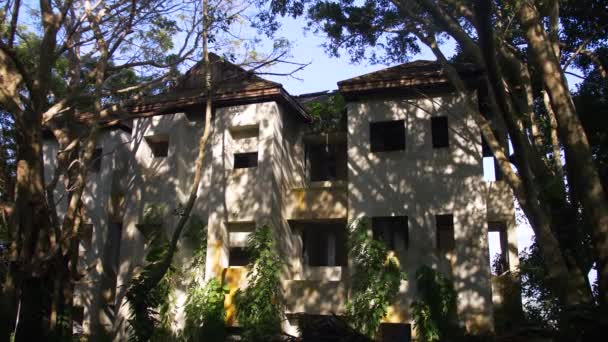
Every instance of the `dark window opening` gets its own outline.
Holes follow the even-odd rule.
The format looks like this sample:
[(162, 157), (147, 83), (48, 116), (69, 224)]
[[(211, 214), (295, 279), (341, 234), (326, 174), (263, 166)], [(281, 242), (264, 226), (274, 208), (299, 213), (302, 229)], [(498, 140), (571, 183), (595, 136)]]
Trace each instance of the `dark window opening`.
[(74, 323), (80, 325), (81, 327), (84, 321), (84, 306), (74, 305), (72, 308), (72, 319)]
[(91, 165), (90, 169), (91, 171), (96, 173), (100, 172), (101, 168), (102, 155), (103, 151), (101, 148), (96, 148), (93, 153), (90, 166)]
[(344, 225), (318, 224), (313, 224), (302, 229), (301, 234), (303, 245), (303, 257), (305, 265), (316, 267), (323, 266), (346, 266), (346, 239)]
[(250, 260), (250, 256), (246, 248), (244, 247), (230, 247), (229, 250), (229, 266), (245, 266), (249, 264)]
[(408, 220), (407, 216), (394, 216), (390, 217), (372, 217), (372, 230), (374, 239), (384, 242), (388, 249), (392, 250), (396, 250), (399, 244), (403, 243), (403, 248), (407, 248), (409, 243), (408, 224)]
[(310, 181), (323, 181), (346, 180), (347, 176), (347, 159), (346, 144), (323, 144), (319, 145), (307, 145), (308, 151), (308, 158), (310, 166)]
[(380, 342), (407, 342), (411, 341), (411, 328), (410, 324), (398, 323), (381, 323), (379, 332), (380, 334)]
[(258, 163), (258, 153), (256, 152), (249, 152), (247, 153), (235, 153), (234, 156), (234, 169), (247, 168), (257, 167)]
[(453, 215), (436, 215), (436, 239), (437, 249), (441, 252), (448, 252), (453, 251), (455, 245), (454, 236), (454, 230)]
[(396, 120), (394, 121), (370, 122), (370, 137), (371, 151), (373, 152), (405, 150), (405, 120)]
[(149, 146), (154, 157), (157, 158), (167, 157), (168, 153), (169, 143), (168, 137), (162, 136), (152, 136), (150, 137), (146, 137), (146, 141)]
[(448, 118), (444, 116), (440, 117), (435, 117), (431, 118), (432, 138), (433, 148), (440, 148), (449, 147), (448, 121)]

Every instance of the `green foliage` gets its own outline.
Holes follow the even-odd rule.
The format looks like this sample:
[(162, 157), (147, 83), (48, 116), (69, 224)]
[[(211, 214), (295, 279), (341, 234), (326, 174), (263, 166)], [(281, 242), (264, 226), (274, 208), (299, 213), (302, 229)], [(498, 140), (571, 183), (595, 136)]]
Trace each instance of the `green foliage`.
[(427, 342), (443, 341), (449, 338), (454, 340), (463, 334), (456, 322), (456, 294), (451, 282), (444, 276), (438, 272), (427, 266), (421, 266), (416, 273), (417, 286), (419, 293), (419, 299), (412, 304), (412, 314), (416, 330), (420, 341)]
[(245, 290), (237, 292), (235, 300), (237, 311), (237, 318), (244, 331), (243, 336), (246, 341), (267, 341), (276, 339), (281, 333), (281, 324), (283, 309), (283, 302), (280, 279), (283, 263), (278, 253), (277, 246), (271, 227), (263, 226), (252, 232), (247, 247), (251, 260), (248, 272), (248, 286)]
[(346, 101), (340, 94), (335, 94), (323, 101), (319, 101), (309, 102), (304, 105), (313, 118), (314, 120), (310, 129), (310, 133), (332, 132), (345, 129)]
[(521, 281), (521, 287), (523, 302), (524, 315), (526, 320), (533, 325), (548, 328), (556, 328), (561, 309), (558, 298), (550, 292), (546, 283), (547, 275), (546, 269), (542, 260), (538, 245), (534, 242), (527, 248), (520, 253), (520, 259), (519, 270)]
[(186, 324), (183, 334), (184, 338), (189, 341), (224, 341), (226, 336), (224, 302), (225, 296), (229, 291), (227, 287), (222, 285), (218, 279), (211, 279), (203, 288), (197, 282), (188, 289), (188, 298), (185, 307)]
[(167, 304), (172, 285), (171, 278), (175, 270), (172, 266), (157, 286), (150, 285), (150, 277), (160, 265), (166, 255), (169, 243), (167, 239), (162, 232), (157, 232), (152, 238), (150, 242), (150, 248), (145, 259), (145, 265), (141, 273), (132, 280), (126, 294), (126, 298), (130, 305), (130, 314), (128, 319), (128, 323), (131, 330), (130, 341), (150, 341), (154, 336), (158, 326), (166, 325), (167, 321), (162, 318), (167, 316), (168, 312)]
[(371, 238), (368, 233), (368, 226), (364, 220), (357, 220), (350, 225), (349, 243), (349, 257), (355, 267), (352, 282), (352, 296), (347, 306), (347, 314), (350, 324), (358, 331), (368, 336), (373, 337), (387, 311), (390, 304), (394, 302), (399, 290), (400, 281), (405, 279), (405, 275), (400, 269), (398, 262), (393, 258), (389, 256), (388, 251), (384, 243)]
[(189, 341), (199, 341), (204, 337), (204, 341), (224, 341), (226, 335), (224, 303), (225, 296), (228, 292), (227, 287), (223, 286), (220, 281), (216, 279), (212, 279), (205, 285), (201, 280), (204, 276), (207, 245), (207, 230), (202, 220), (194, 214), (190, 219), (188, 229), (186, 233), (187, 240), (193, 245), (193, 255), (188, 278), (187, 298), (184, 311), (186, 320), (184, 330), (182, 333), (183, 338)]

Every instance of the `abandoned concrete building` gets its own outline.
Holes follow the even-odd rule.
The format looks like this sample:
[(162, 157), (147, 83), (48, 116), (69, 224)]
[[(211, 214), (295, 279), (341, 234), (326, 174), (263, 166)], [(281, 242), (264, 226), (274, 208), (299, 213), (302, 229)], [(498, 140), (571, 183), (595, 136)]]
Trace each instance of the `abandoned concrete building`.
[[(246, 286), (247, 255), (242, 252), (249, 232), (265, 223), (274, 228), (286, 266), (282, 276), (286, 311), (285, 332), (297, 335), (297, 322), (289, 318), (296, 314), (322, 315), (343, 314), (348, 300), (349, 271), (346, 244), (348, 223), (360, 217), (370, 221), (370, 234), (385, 241), (398, 258), (409, 279), (401, 283), (398, 301), (391, 307), (380, 329), (386, 340), (415, 338), (409, 309), (416, 296), (415, 271), (422, 265), (432, 266), (452, 279), (456, 290), (459, 322), (471, 333), (494, 330), (494, 313), (505, 301), (501, 280), (518, 267), (513, 196), (499, 174), (490, 180), (484, 178), (483, 160), (492, 156), (482, 142), (480, 131), (452, 88), (438, 63), (419, 60), (339, 82), (337, 91), (292, 96), (278, 83), (265, 80), (216, 57), (213, 69), (214, 113), (202, 180), (193, 214), (201, 218), (208, 228), (205, 278), (220, 277), (231, 289), (226, 298), (227, 325), (235, 325), (232, 297), (237, 288)], [(92, 335), (100, 330), (113, 331), (117, 340), (125, 339), (128, 309), (124, 299), (127, 285), (143, 264), (146, 250), (144, 214), (152, 205), (165, 211), (151, 229), (164, 229), (169, 235), (179, 217), (171, 213), (188, 198), (200, 136), (203, 132), (205, 92), (202, 88), (201, 69), (197, 64), (176, 85), (133, 106), (129, 116), (107, 122), (98, 139), (95, 162), (91, 167), (84, 203), (86, 215), (80, 250), (80, 266), (86, 276), (77, 284), (75, 303), (81, 309), (77, 330)], [(340, 94), (345, 100), (345, 115), (330, 129), (316, 129), (305, 104)], [(502, 254), (502, 275), (491, 274), (488, 241), (490, 232), (498, 232)], [(48, 137), (43, 148), (48, 180), (53, 170), (57, 143)], [(470, 96), (478, 98), (477, 70), (463, 66), (458, 70), (471, 84)], [(184, 295), (177, 293), (175, 330), (182, 326)], [(187, 262), (188, 252), (179, 252), (176, 262)]]

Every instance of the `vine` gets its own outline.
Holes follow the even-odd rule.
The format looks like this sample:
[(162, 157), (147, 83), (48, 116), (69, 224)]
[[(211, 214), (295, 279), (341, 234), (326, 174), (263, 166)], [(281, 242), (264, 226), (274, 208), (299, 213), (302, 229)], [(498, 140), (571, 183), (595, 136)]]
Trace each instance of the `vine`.
[(398, 293), (401, 280), (405, 280), (405, 274), (401, 271), (397, 260), (390, 256), (384, 243), (373, 239), (369, 236), (366, 221), (362, 219), (354, 222), (350, 225), (350, 231), (348, 243), (349, 257), (354, 266), (354, 272), (352, 280), (352, 296), (347, 305), (347, 316), (350, 324), (357, 330), (371, 338), (375, 335), (382, 320), (386, 315), (389, 305), (394, 302)]
[(427, 266), (421, 266), (416, 273), (417, 285), (420, 299), (412, 303), (412, 312), (415, 328), (420, 341), (425, 342), (429, 342), (442, 341), (449, 337), (456, 340), (462, 333), (456, 322), (456, 293), (450, 281), (444, 276), (438, 272)]
[(238, 321), (243, 328), (243, 338), (247, 341), (269, 341), (277, 339), (282, 334), (281, 325), (283, 311), (283, 300), (280, 279), (283, 263), (278, 253), (276, 241), (272, 229), (268, 226), (264, 226), (257, 229), (252, 233), (248, 242), (247, 250), (251, 258), (251, 262), (248, 266), (248, 287), (242, 291), (238, 291), (235, 298)]

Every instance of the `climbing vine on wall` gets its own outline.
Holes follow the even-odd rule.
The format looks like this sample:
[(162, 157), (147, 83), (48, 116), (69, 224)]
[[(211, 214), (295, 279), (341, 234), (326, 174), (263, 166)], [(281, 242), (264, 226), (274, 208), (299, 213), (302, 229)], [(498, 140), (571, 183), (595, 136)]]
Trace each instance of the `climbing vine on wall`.
[(348, 245), (349, 251), (349, 257), (354, 267), (352, 279), (352, 295), (347, 305), (347, 314), (349, 323), (358, 331), (370, 337), (374, 336), (382, 320), (387, 313), (389, 307), (395, 300), (398, 293), (401, 280), (405, 279), (405, 275), (400, 269), (398, 262), (394, 256), (390, 256), (388, 251), (383, 242), (372, 239), (369, 235), (366, 220), (362, 219), (354, 222), (350, 225)]
[(279, 255), (273, 231), (270, 226), (262, 226), (251, 233), (247, 248), (251, 262), (248, 266), (248, 287), (242, 291), (237, 292), (236, 298), (237, 318), (243, 329), (243, 338), (247, 341), (266, 341), (275, 340), (281, 333), (281, 324), (284, 307), (280, 279), (283, 263)]
[(419, 299), (412, 304), (412, 312), (414, 323), (418, 337), (421, 342), (429, 342), (442, 341), (449, 337), (454, 340), (463, 335), (456, 321), (456, 293), (450, 281), (444, 276), (438, 272), (427, 266), (422, 266), (417, 270), (416, 275), (417, 286), (419, 294)]

